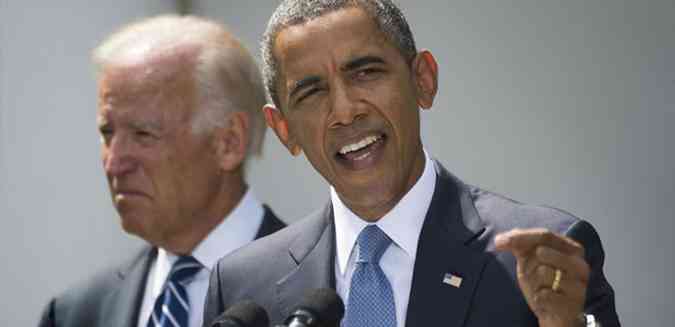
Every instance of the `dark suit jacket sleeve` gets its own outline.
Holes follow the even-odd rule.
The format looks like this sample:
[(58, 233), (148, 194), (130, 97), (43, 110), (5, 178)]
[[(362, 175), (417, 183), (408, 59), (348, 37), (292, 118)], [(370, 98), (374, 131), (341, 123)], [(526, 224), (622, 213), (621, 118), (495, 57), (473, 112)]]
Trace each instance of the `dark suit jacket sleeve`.
[(43, 312), (38, 326), (41, 327), (55, 327), (56, 325), (54, 319), (55, 321), (54, 312), (54, 304), (55, 300), (53, 299), (52, 299), (45, 308)]
[(579, 220), (570, 227), (566, 235), (580, 242), (585, 248), (585, 258), (591, 269), (590, 277), (586, 297), (585, 312), (594, 315), (597, 321), (601, 323), (603, 327), (609, 327), (620, 326), (614, 303), (614, 291), (605, 276), (603, 271), (604, 259), (604, 251), (598, 234), (591, 224), (583, 220)]

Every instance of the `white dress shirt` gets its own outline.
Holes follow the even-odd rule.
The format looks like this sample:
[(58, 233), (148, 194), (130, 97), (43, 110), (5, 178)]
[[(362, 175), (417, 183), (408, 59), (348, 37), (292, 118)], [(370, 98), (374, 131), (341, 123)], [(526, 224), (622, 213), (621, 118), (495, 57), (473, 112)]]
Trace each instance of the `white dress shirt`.
[[(194, 279), (186, 286), (189, 302), (189, 327), (202, 327), (204, 303), (208, 287), (210, 272), (220, 258), (252, 241), (256, 236), (263, 219), (264, 211), (262, 205), (249, 188), (240, 202), (220, 224), (212, 230), (202, 242), (192, 251), (192, 256), (206, 268), (195, 274)], [(138, 320), (137, 327), (146, 327), (154, 305), (162, 290), (173, 264), (179, 257), (159, 247), (158, 253), (150, 268)]]
[[(397, 327), (404, 327), (412, 281), (417, 248), (419, 238), (426, 214), (429, 208), (435, 187), (436, 173), (431, 160), (425, 151), (425, 166), (421, 176), (415, 184), (393, 209), (375, 223), (393, 241), (381, 258), (379, 264), (391, 285), (395, 303)], [(359, 234), (369, 223), (355, 215), (341, 200), (335, 190), (331, 187), (331, 199), (333, 206), (335, 219), (337, 256), (335, 264), (336, 290), (346, 304), (349, 300), (349, 290), (357, 256), (355, 244)]]

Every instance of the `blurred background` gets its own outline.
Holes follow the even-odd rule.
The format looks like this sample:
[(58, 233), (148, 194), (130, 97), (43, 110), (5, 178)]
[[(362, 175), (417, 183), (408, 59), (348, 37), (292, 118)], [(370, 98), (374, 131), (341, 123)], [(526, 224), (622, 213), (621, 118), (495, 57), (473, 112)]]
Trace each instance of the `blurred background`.
[[(618, 311), (625, 326), (672, 326), (675, 319), (673, 300), (675, 209), (675, 154), (672, 143), (675, 137), (675, 0), (453, 0), (445, 1), (399, 0), (421, 48), (432, 49), (440, 65), (440, 90), (433, 109), (423, 113), (423, 136), (426, 149), (462, 180), (525, 202), (560, 207), (590, 221), (597, 228), (606, 248), (606, 275), (615, 288)], [(162, 1), (158, 0), (72, 1), (0, 0), (0, 277), (0, 326), (34, 326), (47, 300), (93, 272), (121, 259), (141, 243), (122, 231), (108, 195), (100, 160), (95, 120), (95, 80), (89, 60), (90, 49), (121, 25), (146, 17), (171, 12), (201, 14), (226, 24), (257, 57), (260, 37), (278, 1)], [(328, 187), (303, 157), (292, 158), (270, 131), (266, 140), (263, 160), (254, 163), (248, 177), (257, 195), (289, 223), (328, 201)]]

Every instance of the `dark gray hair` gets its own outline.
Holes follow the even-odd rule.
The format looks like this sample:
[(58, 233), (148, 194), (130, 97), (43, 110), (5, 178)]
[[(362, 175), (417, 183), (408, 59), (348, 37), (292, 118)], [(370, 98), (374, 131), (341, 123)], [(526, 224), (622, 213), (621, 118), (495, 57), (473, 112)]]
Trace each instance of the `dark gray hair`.
[(268, 101), (272, 101), (280, 109), (280, 103), (277, 90), (279, 67), (273, 52), (276, 38), (281, 31), (289, 26), (300, 25), (329, 13), (351, 7), (357, 7), (363, 9), (368, 15), (372, 17), (378, 28), (388, 40), (397, 48), (404, 59), (410, 64), (414, 58), (417, 52), (414, 39), (409, 26), (400, 9), (390, 0), (284, 0), (277, 8), (270, 19), (262, 41), (261, 47), (263, 66), (263, 77), (268, 96)]

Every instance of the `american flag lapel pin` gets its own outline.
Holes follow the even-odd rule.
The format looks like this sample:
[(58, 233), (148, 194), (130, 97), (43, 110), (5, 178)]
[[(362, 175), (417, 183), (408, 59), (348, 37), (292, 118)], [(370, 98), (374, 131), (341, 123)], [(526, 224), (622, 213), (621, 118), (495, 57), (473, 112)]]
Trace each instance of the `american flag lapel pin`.
[(443, 279), (443, 283), (450, 285), (458, 289), (461, 285), (463, 280), (460, 276), (449, 273), (446, 273)]

